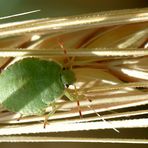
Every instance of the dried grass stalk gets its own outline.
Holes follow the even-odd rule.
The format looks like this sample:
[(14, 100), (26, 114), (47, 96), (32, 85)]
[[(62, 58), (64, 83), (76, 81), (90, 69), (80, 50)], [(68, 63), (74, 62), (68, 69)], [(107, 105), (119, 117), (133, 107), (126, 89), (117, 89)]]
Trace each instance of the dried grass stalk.
[[(47, 18), (2, 24), (0, 26), (0, 68), (3, 70), (16, 61), (28, 56), (35, 57), (39, 57), (47, 60), (52, 58), (64, 64), (65, 56), (58, 41), (63, 42), (68, 54), (71, 58), (71, 64), (76, 75), (77, 81), (75, 84), (80, 98), (80, 107), (84, 116), (81, 120), (79, 117), (78, 110), (75, 100), (74, 102), (67, 101), (64, 97), (59, 101), (57, 103), (57, 112), (49, 118), (50, 123), (44, 130), (42, 123), (44, 119), (44, 116), (31, 116), (22, 118), (20, 121), (16, 121), (19, 115), (14, 113), (8, 112), (1, 104), (0, 109), (0, 142), (84, 142), (122, 143), (128, 143), (147, 144), (148, 140), (140, 137), (136, 139), (132, 137), (126, 138), (93, 138), (88, 136), (87, 138), (61, 137), (61, 138), (57, 136), (53, 137), (42, 135), (46, 133), (50, 134), (50, 133), (78, 131), (85, 131), (107, 129), (113, 129), (117, 131), (117, 129), (133, 129), (138, 128), (140, 129), (148, 127), (147, 113), (148, 97), (147, 89), (148, 85), (147, 79), (148, 75), (147, 58), (148, 53), (147, 48), (148, 33), (147, 26), (148, 17), (147, 8), (142, 9), (120, 10), (117, 11), (106, 12), (59, 18)], [(45, 112), (48, 113), (51, 111), (50, 105)], [(74, 93), (73, 86), (68, 90)]]

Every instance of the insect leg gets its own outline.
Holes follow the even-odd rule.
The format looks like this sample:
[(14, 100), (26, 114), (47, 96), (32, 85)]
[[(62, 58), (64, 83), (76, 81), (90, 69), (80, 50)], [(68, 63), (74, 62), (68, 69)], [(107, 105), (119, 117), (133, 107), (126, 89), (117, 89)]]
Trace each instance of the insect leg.
[(20, 121), (23, 116), (22, 114), (19, 114), (19, 118), (18, 116), (17, 121)]
[(82, 113), (80, 107), (80, 103), (79, 99), (81, 98), (78, 98), (78, 94), (75, 84), (74, 86), (75, 90), (75, 94), (71, 93), (68, 89), (65, 89), (65, 95), (68, 99), (72, 101), (76, 101), (77, 103), (78, 111), (81, 119), (82, 117)]
[(82, 114), (80, 107), (80, 103), (81, 102), (77, 101), (77, 104), (80, 117), (81, 119), (83, 117)]
[(44, 127), (45, 129), (48, 122), (48, 118), (54, 114), (56, 112), (57, 108), (56, 109), (55, 104), (53, 104), (52, 107), (52, 111), (46, 115), (45, 116), (44, 123)]
[(80, 107), (80, 102), (77, 97), (78, 96), (78, 92), (76, 87), (77, 86), (73, 84), (74, 86), (75, 93), (77, 101), (78, 110), (79, 112), (80, 118), (82, 118), (82, 113)]

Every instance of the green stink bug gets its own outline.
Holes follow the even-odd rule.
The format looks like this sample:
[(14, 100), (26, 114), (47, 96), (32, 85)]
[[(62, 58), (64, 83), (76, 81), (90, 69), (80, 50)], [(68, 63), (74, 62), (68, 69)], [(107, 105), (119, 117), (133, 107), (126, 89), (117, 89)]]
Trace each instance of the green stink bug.
[(71, 70), (63, 68), (60, 64), (56, 62), (51, 60), (52, 61), (43, 60), (36, 58), (25, 58), (23, 59), (18, 61), (11, 65), (5, 70), (0, 74), (0, 93), (1, 91), (0, 99), (0, 103), (6, 108), (10, 111), (19, 113), (23, 116), (36, 115), (40, 115), (45, 113), (46, 108), (64, 95), (66, 95), (65, 88), (66, 87), (72, 84), (76, 81), (75, 74)]

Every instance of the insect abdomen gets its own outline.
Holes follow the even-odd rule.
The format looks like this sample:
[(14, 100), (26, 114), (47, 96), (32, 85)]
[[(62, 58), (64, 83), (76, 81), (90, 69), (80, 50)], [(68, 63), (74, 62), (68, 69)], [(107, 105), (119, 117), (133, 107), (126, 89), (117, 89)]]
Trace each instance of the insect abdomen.
[(53, 61), (40, 60), (36, 58), (26, 58), (22, 60), (15, 63), (2, 72), (0, 76), (0, 94), (1, 92), (0, 99), (0, 103), (1, 103), (9, 110), (15, 112), (19, 112), (23, 114), (24, 115), (31, 115), (42, 114), (49, 103), (54, 102), (56, 98), (58, 98), (62, 94), (64, 90), (64, 86), (62, 83), (60, 78), (61, 66), (57, 63)]

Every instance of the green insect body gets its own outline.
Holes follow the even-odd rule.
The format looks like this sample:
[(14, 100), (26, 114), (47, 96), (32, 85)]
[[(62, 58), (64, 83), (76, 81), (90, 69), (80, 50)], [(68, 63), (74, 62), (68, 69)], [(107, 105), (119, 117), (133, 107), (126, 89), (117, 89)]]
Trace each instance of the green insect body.
[(0, 74), (0, 103), (6, 108), (10, 111), (19, 113), (24, 116), (35, 115), (40, 115), (45, 113), (45, 109), (51, 104), (55, 102), (56, 100), (61, 98), (65, 93), (65, 87), (75, 82), (75, 76), (73, 72), (71, 70), (65, 69), (58, 63), (54, 61), (40, 60), (42, 59), (34, 58), (26, 58), (17, 62), (10, 66)]

